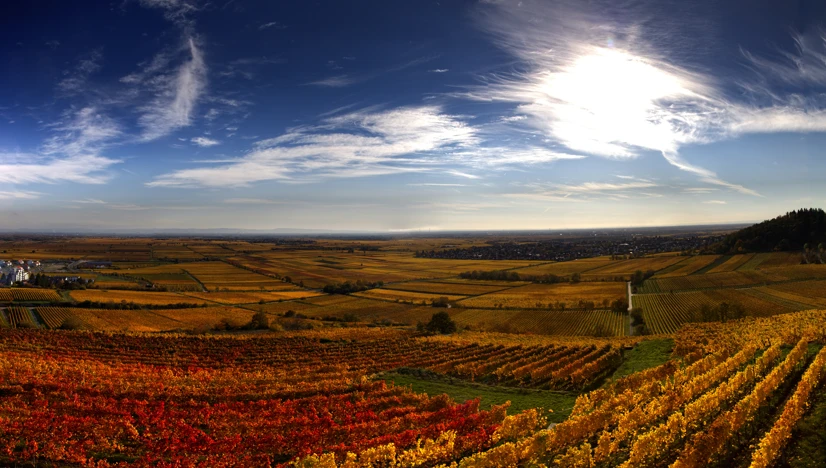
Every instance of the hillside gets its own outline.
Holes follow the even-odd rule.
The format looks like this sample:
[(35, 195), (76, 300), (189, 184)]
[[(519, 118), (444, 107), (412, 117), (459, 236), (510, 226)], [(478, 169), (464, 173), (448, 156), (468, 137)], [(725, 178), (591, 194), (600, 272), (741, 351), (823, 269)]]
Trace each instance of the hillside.
[(826, 242), (826, 213), (821, 209), (810, 208), (789, 212), (783, 215), (740, 230), (729, 235), (721, 242), (710, 247), (712, 253), (727, 254), (750, 252), (785, 251), (803, 250), (807, 244), (813, 249), (817, 249), (818, 245)]

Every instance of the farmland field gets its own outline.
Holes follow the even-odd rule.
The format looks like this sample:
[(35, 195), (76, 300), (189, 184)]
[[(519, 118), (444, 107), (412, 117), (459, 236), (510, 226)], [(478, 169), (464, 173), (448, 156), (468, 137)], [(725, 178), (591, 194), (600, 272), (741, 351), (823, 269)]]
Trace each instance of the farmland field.
[(716, 261), (720, 257), (715, 255), (700, 255), (696, 256), (690, 257), (676, 264), (677, 268), (669, 269), (668, 273), (661, 273), (657, 274), (657, 278), (666, 277), (681, 276), (690, 275), (700, 270)]
[(199, 299), (205, 301), (212, 301), (227, 304), (243, 304), (256, 303), (260, 301), (268, 302), (286, 300), (303, 299), (321, 295), (322, 293), (313, 291), (303, 290), (297, 290), (293, 291), (263, 292), (221, 292), (203, 293), (191, 292), (182, 294), (183, 297), (190, 297)]
[(633, 300), (634, 306), (642, 309), (645, 322), (653, 333), (673, 333), (684, 323), (692, 321), (692, 315), (699, 312), (702, 305), (716, 306), (724, 302), (743, 305), (748, 315), (759, 316), (767, 316), (799, 310), (807, 307), (793, 307), (762, 297), (749, 293), (750, 290), (726, 289), (722, 290), (693, 291), (672, 293), (646, 294), (634, 295)]
[[(221, 320), (240, 317), (239, 322), (248, 322), (251, 313), (264, 312), (277, 326), (318, 328), (356, 325), (411, 327), (428, 322), (434, 313), (445, 310), (431, 307), (431, 302), (445, 296), (454, 304), (446, 311), (462, 328), (560, 336), (579, 334), (617, 336), (629, 334), (629, 317), (607, 311), (612, 301), (626, 297), (626, 282), (637, 271), (655, 274), (633, 289), (635, 306), (642, 309), (647, 329), (656, 333), (674, 333), (702, 305), (740, 304), (748, 315), (764, 316), (826, 306), (820, 283), (826, 281), (826, 265), (800, 264), (803, 258), (795, 252), (689, 256), (670, 251), (637, 258), (603, 256), (567, 261), (498, 260), (425, 258), (414, 254), (417, 250), (491, 245), (477, 238), (370, 240), (323, 239), (284, 244), (231, 239), (120, 239), (90, 238), (41, 243), (14, 242), (5, 246), (10, 252), (66, 253), (52, 257), (114, 262), (111, 267), (47, 272), (55, 276), (76, 276), (96, 279), (87, 289), (59, 292), (47, 289), (0, 288), (0, 302), (13, 306), (15, 301), (54, 307), (68, 299), (76, 302), (129, 303), (130, 308), (152, 309), (116, 316), (99, 311), (86, 314), (89, 328), (170, 331), (217, 326)], [(540, 284), (527, 281), (476, 280), (459, 277), (462, 272), (505, 271), (527, 276), (558, 275), (560, 283)], [(323, 294), (320, 290), (326, 285), (357, 281), (380, 282), (384, 285), (345, 296)], [(184, 304), (217, 310), (239, 308), (228, 315), (181, 309), (172, 316), (170, 310)], [(66, 317), (40, 320), (47, 328), (57, 328)], [(569, 281), (575, 272), (582, 276), (579, 283)]]
[(381, 288), (376, 288), (354, 294), (355, 296), (392, 301), (399, 301), (421, 303), (423, 302), (428, 303), (441, 297), (446, 297), (452, 301), (463, 299), (465, 296), (459, 295), (437, 294), (385, 289)]
[(59, 307), (37, 307), (36, 312), (40, 318), (42, 323), (49, 329), (58, 329), (68, 318), (76, 316), (72, 312), (73, 308)]
[(118, 332), (152, 332), (176, 330), (184, 330), (201, 327), (211, 328), (226, 318), (239, 326), (249, 322), (254, 312), (249, 310), (239, 308), (218, 306), (214, 307), (179, 309), (125, 310), (85, 309), (78, 308), (66, 309), (66, 313), (76, 317), (89, 327), (95, 330)]
[(70, 296), (77, 301), (89, 301), (105, 303), (109, 302), (118, 303), (122, 302), (153, 305), (163, 305), (184, 303), (197, 304), (207, 304), (208, 301), (194, 297), (168, 292), (127, 291), (123, 290), (86, 290), (84, 291), (71, 291)]
[(498, 291), (520, 285), (511, 283), (501, 283), (498, 285), (487, 284), (483, 282), (477, 283), (461, 283), (413, 281), (414, 282), (394, 283), (385, 286), (386, 289), (426, 293), (453, 295), (479, 295)]
[(495, 307), (501, 303), (502, 307), (515, 308), (553, 308), (558, 303), (565, 303), (568, 308), (575, 308), (579, 306), (580, 301), (592, 301), (599, 307), (605, 306), (605, 301), (611, 302), (616, 299), (623, 298), (626, 293), (625, 283), (617, 282), (584, 282), (573, 284), (566, 283), (554, 284), (533, 284), (509, 289), (504, 291), (487, 294), (458, 301), (461, 306), (471, 308), (475, 307), (490, 308)]
[(28, 308), (16, 306), (6, 308), (5, 313), (8, 323), (12, 327), (27, 327), (34, 328), (35, 324)]
[(0, 301), (5, 302), (15, 301), (22, 302), (43, 302), (58, 301), (62, 299), (54, 290), (38, 289), (12, 288), (10, 289), (0, 289)]

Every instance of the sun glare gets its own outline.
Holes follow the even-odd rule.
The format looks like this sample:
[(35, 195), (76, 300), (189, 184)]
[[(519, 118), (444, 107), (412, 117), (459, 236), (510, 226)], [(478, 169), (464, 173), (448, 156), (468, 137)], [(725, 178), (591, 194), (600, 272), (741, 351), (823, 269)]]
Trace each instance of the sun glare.
[(604, 48), (596, 48), (591, 54), (583, 56), (558, 72), (546, 74), (540, 86), (542, 92), (547, 98), (546, 105), (551, 107), (553, 115), (554, 133), (572, 148), (617, 157), (632, 157), (633, 153), (624, 147), (629, 145), (661, 150), (670, 148), (675, 140), (674, 128), (661, 113), (662, 101), (692, 94), (680, 77), (627, 52)]

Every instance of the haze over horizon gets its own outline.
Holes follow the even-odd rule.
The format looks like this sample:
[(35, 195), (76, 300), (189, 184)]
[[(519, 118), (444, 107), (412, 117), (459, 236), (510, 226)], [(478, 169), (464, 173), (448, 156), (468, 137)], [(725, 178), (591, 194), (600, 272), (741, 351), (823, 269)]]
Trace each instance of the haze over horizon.
[(128, 0), (120, 2), (26, 2), (6, 6), (1, 28), (3, 75), (0, 97), (0, 230), (135, 229), (312, 229), (342, 231), (561, 229), (744, 223), (767, 219), (797, 208), (826, 205), (824, 145), (826, 141), (826, 4), (812, 1), (780, 2), (754, 9), (752, 2), (552, 1), (306, 2), (256, 5), (240, 0)]

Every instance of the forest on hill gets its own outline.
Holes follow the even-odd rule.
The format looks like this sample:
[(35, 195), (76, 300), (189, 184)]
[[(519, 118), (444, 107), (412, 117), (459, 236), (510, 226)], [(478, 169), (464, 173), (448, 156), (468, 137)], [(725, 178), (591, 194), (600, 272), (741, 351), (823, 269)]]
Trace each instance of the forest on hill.
[(822, 209), (812, 208), (788, 212), (784, 215), (754, 225), (740, 230), (725, 237), (725, 239), (709, 248), (711, 253), (728, 254), (751, 252), (783, 251), (798, 250), (817, 250), (821, 244), (826, 243), (826, 214)]

